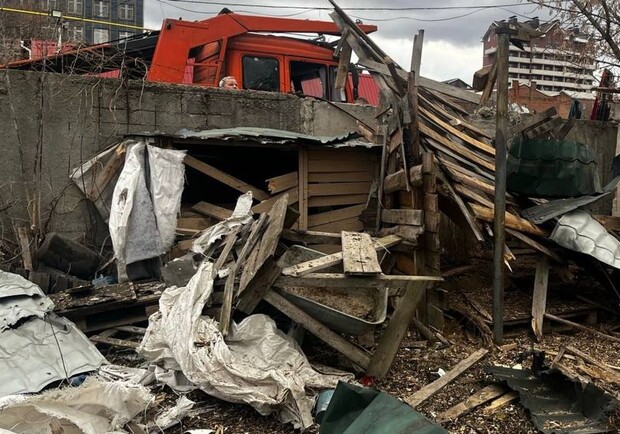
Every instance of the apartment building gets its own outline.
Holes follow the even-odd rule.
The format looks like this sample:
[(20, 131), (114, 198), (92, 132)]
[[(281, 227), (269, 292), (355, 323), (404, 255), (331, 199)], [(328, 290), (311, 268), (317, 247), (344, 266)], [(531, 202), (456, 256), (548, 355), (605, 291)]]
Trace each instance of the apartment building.
[(26, 40), (35, 38), (56, 41), (58, 34), (62, 31), (62, 42), (95, 44), (128, 37), (140, 32), (144, 24), (144, 0), (3, 0), (4, 6), (10, 7), (12, 11), (4, 13), (5, 32), (9, 36)]
[[(511, 44), (509, 50), (509, 83), (516, 81), (520, 84), (532, 86), (541, 91), (552, 93), (567, 92), (571, 94), (581, 94), (589, 92), (594, 85), (593, 71), (596, 67), (595, 60), (587, 55), (590, 42), (587, 37), (576, 29), (563, 29), (558, 21), (539, 23), (537, 19), (526, 22), (541, 31), (545, 34), (523, 45), (523, 49)], [(489, 27), (483, 37), (484, 52), (483, 57), (483, 66), (492, 65), (495, 60), (498, 39), (495, 31), (499, 22), (494, 22)]]

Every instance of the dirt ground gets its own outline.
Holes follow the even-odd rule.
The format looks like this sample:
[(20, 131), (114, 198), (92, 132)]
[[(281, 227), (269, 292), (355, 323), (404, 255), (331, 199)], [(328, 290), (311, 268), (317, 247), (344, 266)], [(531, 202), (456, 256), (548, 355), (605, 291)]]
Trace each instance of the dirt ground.
[[(494, 383), (493, 379), (484, 372), (484, 367), (497, 364), (510, 367), (518, 365), (528, 368), (531, 363), (531, 353), (533, 349), (546, 351), (549, 364), (562, 347), (571, 346), (612, 367), (619, 367), (616, 371), (620, 376), (620, 341), (608, 340), (590, 333), (564, 329), (546, 330), (542, 342), (537, 342), (529, 329), (529, 320), (522, 324), (519, 321), (520, 312), (527, 307), (509, 306), (509, 311), (517, 317), (508, 331), (503, 348), (512, 343), (509, 350), (503, 350), (490, 343), (486, 333), (458, 312), (448, 312), (444, 336), (451, 343), (446, 346), (437, 344), (424, 346), (416, 330), (412, 327), (405, 338), (390, 372), (386, 377), (373, 383), (373, 387), (402, 399), (438, 378), (438, 369), (448, 371), (460, 361), (479, 348), (488, 348), (489, 355), (417, 409), (431, 420), (441, 412), (453, 406), (484, 386)], [(210, 397), (198, 390), (188, 396), (197, 403), (191, 414), (175, 427), (168, 429), (167, 433), (180, 434), (191, 428), (215, 429), (221, 427), (226, 434), (241, 434), (250, 433), (281, 434), (294, 432), (291, 426), (283, 425), (273, 416), (261, 416), (249, 406), (229, 403)], [(444, 425), (451, 433), (474, 434), (525, 434), (537, 432), (526, 409), (516, 401), (490, 415), (484, 415), (482, 406), (470, 413)], [(566, 302), (587, 292), (590, 298), (607, 297), (608, 311), (597, 310), (599, 324), (592, 326), (614, 337), (619, 316), (612, 315), (618, 304), (618, 299), (609, 304), (609, 296), (598, 284), (573, 278), (572, 290), (566, 288), (567, 283), (553, 277), (547, 306), (559, 314), (563, 304), (570, 311), (576, 303)], [(351, 369), (346, 359), (307, 333), (303, 343), (303, 348), (311, 362), (322, 363), (342, 369)], [(515, 275), (507, 290), (507, 299), (526, 305), (532, 301), (526, 290), (533, 278), (533, 273), (524, 272)], [(471, 276), (463, 276), (465, 284), (456, 289), (450, 288), (455, 292), (475, 288), (473, 296), (481, 299), (481, 306), (490, 299), (490, 289), (472, 282)], [(155, 386), (161, 409), (174, 402), (177, 396), (165, 386)], [(136, 365), (141, 362), (126, 351), (121, 354), (113, 350), (107, 356), (111, 361)], [(595, 380), (596, 384), (615, 397), (620, 397), (620, 383)], [(565, 354), (560, 361), (583, 374), (577, 358)], [(610, 414), (609, 424), (617, 433), (620, 426), (619, 412)], [(313, 426), (306, 433), (318, 433), (318, 426)], [(575, 286), (581, 287), (582, 291), (574, 291)], [(579, 313), (585, 304), (579, 303)], [(592, 318), (591, 313), (582, 318)]]

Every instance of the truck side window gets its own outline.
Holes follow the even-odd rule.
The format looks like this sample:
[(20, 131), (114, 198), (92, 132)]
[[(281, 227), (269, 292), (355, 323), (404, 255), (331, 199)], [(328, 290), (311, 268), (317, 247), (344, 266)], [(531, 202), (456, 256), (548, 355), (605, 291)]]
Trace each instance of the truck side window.
[(277, 59), (265, 57), (244, 56), (242, 60), (243, 76), (243, 89), (247, 89), (267, 91), (272, 91), (276, 92), (280, 90), (279, 83), (279, 63)]
[(327, 76), (326, 66), (322, 64), (300, 61), (291, 61), (290, 64), (291, 90), (295, 93), (323, 98), (327, 98), (328, 93), (327, 82)]

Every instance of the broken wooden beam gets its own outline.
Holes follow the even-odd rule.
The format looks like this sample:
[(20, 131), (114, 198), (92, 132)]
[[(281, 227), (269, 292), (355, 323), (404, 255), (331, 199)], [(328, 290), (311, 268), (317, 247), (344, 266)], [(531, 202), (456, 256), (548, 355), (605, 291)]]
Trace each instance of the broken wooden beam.
[(354, 363), (364, 369), (368, 367), (370, 360), (369, 356), (362, 350), (309, 315), (272, 289), (265, 294), (264, 300), (283, 313), (327, 344), (338, 351)]
[(343, 265), (345, 275), (371, 275), (380, 274), (382, 271), (378, 261), (378, 257), (371, 238), (369, 234), (357, 232), (341, 231), (342, 243)]
[(318, 231), (302, 231), (287, 229), (282, 231), (282, 238), (289, 241), (306, 244), (341, 244), (341, 233), (334, 233)]
[(269, 199), (270, 195), (266, 192), (232, 176), (227, 173), (196, 158), (189, 155), (186, 155), (184, 159), (185, 164), (212, 178), (217, 180), (242, 193), (252, 192), (253, 198), (261, 201)]
[[(548, 233), (527, 220), (516, 216), (506, 211), (505, 216), (505, 223), (506, 227), (520, 231), (543, 237), (547, 237)], [(476, 218), (489, 222), (493, 222), (494, 218), (494, 209), (475, 204), (470, 204)]]
[(225, 220), (231, 217), (233, 211), (207, 202), (202, 201), (191, 207), (192, 210), (204, 215), (208, 216), (213, 217), (219, 220)]
[[(339, 264), (343, 261), (343, 252), (339, 252), (309, 261), (304, 262), (293, 266), (287, 267), (282, 270), (282, 274), (289, 276), (301, 276), (327, 268)], [(394, 235), (391, 235), (373, 240), (373, 249), (378, 250), (388, 248), (401, 242), (401, 238)]]
[(507, 393), (492, 401), (489, 405), (485, 407), (482, 411), (485, 416), (489, 416), (493, 414), (499, 410), (518, 400), (519, 398), (519, 393), (515, 391), (512, 391)]
[(386, 223), (395, 224), (402, 224), (407, 225), (420, 226), (424, 224), (424, 213), (422, 210), (408, 209), (383, 209), (381, 215), (381, 220)]
[(538, 259), (535, 275), (534, 287), (532, 305), (532, 318), (531, 323), (533, 331), (538, 341), (542, 340), (543, 330), (543, 323), (546, 306), (549, 272), (549, 258), (545, 255), (541, 254)]
[(298, 172), (296, 171), (282, 175), (271, 178), (266, 181), (268, 185), (268, 189), (271, 194), (279, 193), (292, 188), (296, 188), (298, 185)]
[(477, 391), (461, 402), (441, 413), (436, 418), (437, 422), (442, 423), (453, 420), (469, 413), (479, 406), (484, 404), (505, 394), (506, 392), (505, 388), (498, 384), (492, 384)]
[(576, 329), (590, 333), (598, 336), (605, 339), (615, 342), (620, 342), (620, 338), (606, 334), (594, 329), (577, 323), (551, 314), (545, 313), (544, 317), (550, 320), (572, 327)]
[[(392, 174), (387, 175), (384, 180), (383, 185), (384, 193), (387, 194), (402, 190), (407, 190), (407, 180), (405, 176), (405, 169), (400, 169), (400, 170)], [(419, 165), (409, 168), (409, 186), (418, 186), (422, 185), (422, 166)]]
[(468, 370), (472, 366), (486, 356), (489, 350), (483, 349), (479, 349), (457, 364), (454, 368), (438, 379), (422, 388), (416, 392), (404, 398), (405, 402), (415, 409), (418, 406), (433, 396), (446, 386), (455, 380)]

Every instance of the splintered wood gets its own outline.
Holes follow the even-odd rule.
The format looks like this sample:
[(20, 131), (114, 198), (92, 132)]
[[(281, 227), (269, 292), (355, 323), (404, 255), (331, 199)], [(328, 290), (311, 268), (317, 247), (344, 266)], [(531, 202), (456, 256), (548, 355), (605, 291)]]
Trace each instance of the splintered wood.
[(359, 275), (378, 274), (382, 272), (381, 268), (378, 261), (377, 254), (372, 242), (370, 235), (363, 233), (359, 233), (343, 231), (342, 236), (343, 259), (344, 273), (350, 275)]

